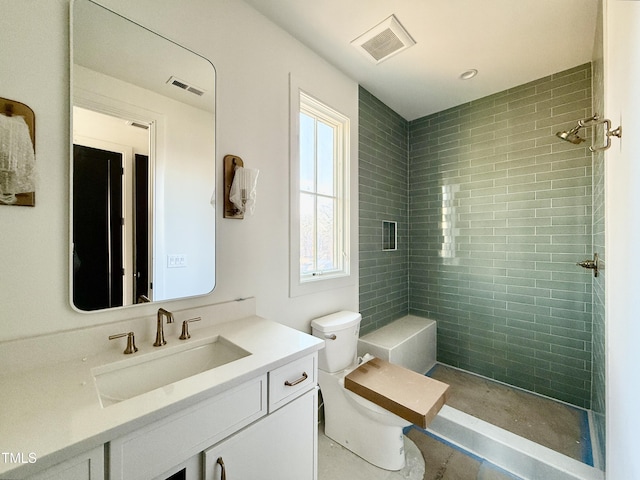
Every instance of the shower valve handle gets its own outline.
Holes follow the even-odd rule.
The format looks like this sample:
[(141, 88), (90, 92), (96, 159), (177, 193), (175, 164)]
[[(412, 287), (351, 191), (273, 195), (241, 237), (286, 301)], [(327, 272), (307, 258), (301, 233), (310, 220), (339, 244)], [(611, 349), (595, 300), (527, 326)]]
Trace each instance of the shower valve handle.
[(593, 260), (585, 260), (576, 264), (578, 266), (580, 266), (586, 269), (592, 269), (594, 272), (594, 277), (598, 277), (598, 264), (599, 258), (597, 253), (594, 253), (594, 257)]

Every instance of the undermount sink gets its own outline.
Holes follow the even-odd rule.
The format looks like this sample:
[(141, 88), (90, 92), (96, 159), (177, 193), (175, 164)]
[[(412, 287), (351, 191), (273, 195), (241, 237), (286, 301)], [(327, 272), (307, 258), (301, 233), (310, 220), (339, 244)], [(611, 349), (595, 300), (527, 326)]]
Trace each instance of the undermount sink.
[(250, 355), (250, 353), (221, 336), (217, 336), (205, 343), (200, 343), (189, 347), (157, 352), (113, 364), (95, 368), (92, 372), (102, 405), (104, 407), (132, 398), (192, 376), (227, 364)]

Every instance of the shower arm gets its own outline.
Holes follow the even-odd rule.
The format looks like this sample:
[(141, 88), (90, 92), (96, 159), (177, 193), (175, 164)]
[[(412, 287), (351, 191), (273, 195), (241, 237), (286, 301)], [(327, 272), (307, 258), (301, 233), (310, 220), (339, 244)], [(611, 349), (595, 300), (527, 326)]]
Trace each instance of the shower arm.
[(576, 128), (580, 128), (585, 127), (598, 125), (600, 122), (599, 121), (600, 117), (597, 113), (591, 117), (583, 119), (578, 121), (578, 124)]

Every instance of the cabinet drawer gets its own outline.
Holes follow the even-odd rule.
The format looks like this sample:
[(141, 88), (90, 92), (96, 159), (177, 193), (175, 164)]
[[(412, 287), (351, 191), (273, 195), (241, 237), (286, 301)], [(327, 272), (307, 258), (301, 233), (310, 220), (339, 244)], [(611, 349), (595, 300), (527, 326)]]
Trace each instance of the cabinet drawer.
[(154, 478), (213, 444), (221, 440), (266, 414), (267, 406), (266, 398), (267, 388), (267, 379), (264, 375), (255, 379), (221, 393), (182, 412), (171, 415), (149, 426), (110, 443), (109, 469), (111, 480), (146, 480)]
[(317, 382), (316, 376), (317, 354), (313, 354), (295, 361), (269, 372), (269, 412), (274, 411), (315, 386)]

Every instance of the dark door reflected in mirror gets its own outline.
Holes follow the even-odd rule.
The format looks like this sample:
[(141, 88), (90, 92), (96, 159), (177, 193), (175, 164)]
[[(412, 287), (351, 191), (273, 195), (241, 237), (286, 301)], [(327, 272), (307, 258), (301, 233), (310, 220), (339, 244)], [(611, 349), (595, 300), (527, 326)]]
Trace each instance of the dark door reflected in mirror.
[(215, 70), (208, 60), (89, 0), (73, 0), (72, 12), (73, 155), (71, 161), (71, 206), (72, 240), (70, 260), (73, 306), (84, 312), (208, 294), (215, 285)]
[(73, 185), (73, 300), (75, 305), (82, 310), (90, 310), (108, 308), (123, 305), (123, 280), (124, 272), (123, 263), (122, 182), (123, 160), (121, 154), (74, 144), (73, 155), (74, 180)]

